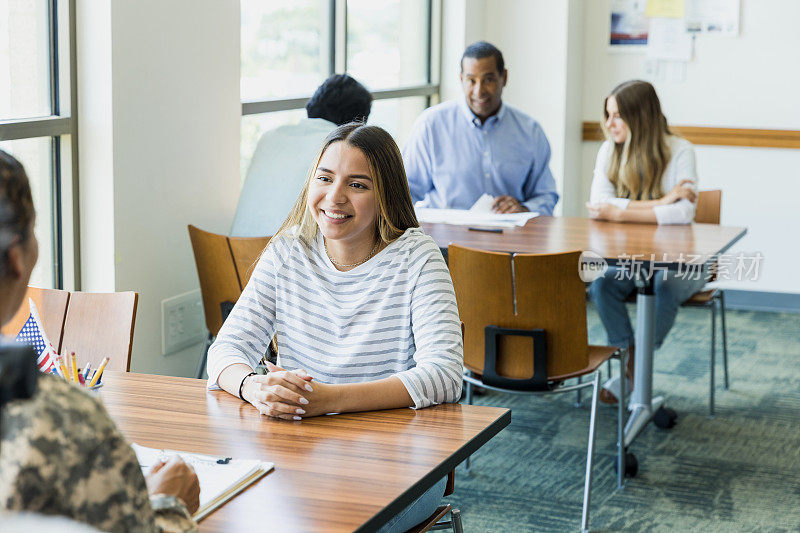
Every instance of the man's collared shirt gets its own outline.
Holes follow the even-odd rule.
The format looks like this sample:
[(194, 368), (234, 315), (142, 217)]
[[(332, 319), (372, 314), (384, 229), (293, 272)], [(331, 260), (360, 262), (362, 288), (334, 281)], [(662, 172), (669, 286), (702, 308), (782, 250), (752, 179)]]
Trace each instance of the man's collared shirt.
[(465, 98), (433, 106), (424, 111), (416, 121), (411, 135), (402, 153), (412, 198), (421, 207), (468, 209), (485, 193), (494, 196), (508, 195), (514, 197), (530, 210), (545, 215), (551, 215), (559, 197), (549, 168), (550, 148), (549, 143), (539, 123), (524, 113), (503, 103), (498, 112), (483, 123), (470, 111)]

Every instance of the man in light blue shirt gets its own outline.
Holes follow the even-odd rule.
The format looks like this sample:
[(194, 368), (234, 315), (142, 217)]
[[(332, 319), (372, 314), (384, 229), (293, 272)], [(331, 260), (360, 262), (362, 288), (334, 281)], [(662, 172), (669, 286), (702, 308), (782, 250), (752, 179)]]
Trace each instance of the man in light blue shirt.
[(559, 197), (549, 167), (550, 145), (541, 127), (533, 118), (502, 102), (501, 96), (508, 77), (501, 52), (489, 43), (480, 41), (471, 45), (464, 52), (461, 62), (461, 79), (466, 98), (447, 102), (426, 109), (416, 121), (411, 135), (402, 153), (412, 198), (421, 207), (469, 209), (484, 193), (495, 197), (492, 210), (499, 213), (534, 211), (551, 216)]

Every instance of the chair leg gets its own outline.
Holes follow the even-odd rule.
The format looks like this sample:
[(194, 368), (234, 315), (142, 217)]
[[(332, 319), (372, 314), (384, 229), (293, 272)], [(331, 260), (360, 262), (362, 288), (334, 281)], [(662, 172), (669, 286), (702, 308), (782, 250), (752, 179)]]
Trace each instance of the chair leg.
[[(465, 381), (466, 389), (466, 396), (465, 398), (468, 405), (472, 405), (473, 401), (473, 385), (470, 381)], [(467, 473), (470, 469), (470, 457), (467, 457), (465, 464), (465, 469)]]
[(206, 366), (208, 351), (215, 337), (209, 332), (209, 334), (205, 342), (204, 351), (198, 366), (196, 374), (197, 374), (197, 379), (201, 379)]
[(587, 457), (582, 515), (581, 528), (581, 532), (588, 532), (590, 506), (594, 448), (596, 431), (595, 425), (598, 399), (600, 384), (600, 375), (595, 371), (593, 381), (592, 398), (587, 451)]
[(719, 298), (722, 332), (723, 361), (724, 369), (724, 386), (727, 391), (729, 388), (728, 365), (727, 336), (726, 327), (726, 315), (724, 291), (719, 291)]
[[(581, 403), (581, 398), (582, 388), (581, 390), (580, 388), (576, 390), (576, 399), (575, 406), (576, 408), (580, 407)], [(577, 379), (577, 383), (580, 384), (582, 383), (582, 376), (578, 376)]]
[(710, 351), (710, 392), (709, 415), (712, 418), (715, 414), (715, 358), (716, 336), (716, 306), (712, 304), (711, 309), (711, 328)]
[(460, 509), (451, 509), (451, 520), (453, 533), (463, 533), (461, 514)]
[[(624, 442), (624, 415), (627, 403), (627, 398), (626, 383), (624, 379), (620, 379), (620, 398), (618, 404), (617, 452), (617, 489), (620, 490), (624, 488), (625, 455)], [(627, 350), (623, 350), (620, 354), (619, 360), (620, 370), (620, 376), (623, 376), (627, 366), (627, 358), (629, 354)]]

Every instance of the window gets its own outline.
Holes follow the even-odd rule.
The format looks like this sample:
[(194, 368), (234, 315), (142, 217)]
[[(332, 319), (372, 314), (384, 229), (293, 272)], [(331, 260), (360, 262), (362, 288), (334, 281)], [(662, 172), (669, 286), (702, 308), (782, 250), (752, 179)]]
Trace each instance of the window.
[(323, 80), (335, 72), (347, 72), (367, 87), (373, 94), (374, 100), (369, 122), (380, 125), (392, 134), (401, 147), (407, 138), (415, 117), (438, 96), (439, 86), (433, 75), (439, 67), (432, 65), (435, 20), (441, 8), (440, 0), (290, 0), (267, 2), (256, 0), (241, 0), (242, 97), (243, 105), (241, 156), (242, 179), (244, 179), (253, 151), (262, 133), (281, 125), (295, 123), (305, 117), (304, 104)]
[(69, 72), (74, 60), (70, 55), (69, 19), (74, 16), (74, 0), (6, 0), (0, 4), (0, 148), (16, 157), (25, 167), (30, 180), (37, 215), (35, 228), (40, 250), (38, 263), (33, 272), (30, 283), (40, 287), (75, 288), (73, 223), (64, 214), (71, 212), (71, 194), (63, 195), (62, 191), (72, 191), (73, 163), (77, 159), (71, 139), (75, 136), (75, 122), (70, 112), (74, 90)]

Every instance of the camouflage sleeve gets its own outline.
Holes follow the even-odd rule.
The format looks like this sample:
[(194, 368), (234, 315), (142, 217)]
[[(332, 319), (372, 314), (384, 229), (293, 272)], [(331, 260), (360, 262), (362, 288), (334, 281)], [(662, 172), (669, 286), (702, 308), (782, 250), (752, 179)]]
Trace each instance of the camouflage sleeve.
[(90, 486), (83, 500), (91, 505), (82, 516), (95, 516), (98, 520), (87, 520), (91, 525), (106, 531), (134, 531), (195, 532), (197, 528), (186, 507), (175, 497), (164, 495), (150, 498), (145, 480), (135, 453), (122, 435), (114, 427), (114, 433), (101, 444), (93, 455), (95, 473), (86, 480)]
[(4, 409), (0, 437), (0, 510), (34, 512), (49, 515), (62, 515), (104, 531), (122, 532), (196, 531), (196, 525), (178, 499), (169, 503), (160, 497), (151, 503), (144, 477), (134, 451), (110, 418), (99, 401), (60, 379), (43, 376), (39, 381), (39, 390), (32, 400), (12, 402)]

